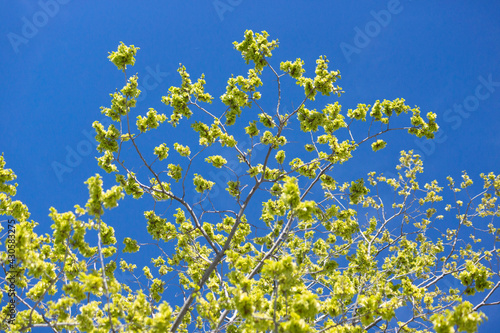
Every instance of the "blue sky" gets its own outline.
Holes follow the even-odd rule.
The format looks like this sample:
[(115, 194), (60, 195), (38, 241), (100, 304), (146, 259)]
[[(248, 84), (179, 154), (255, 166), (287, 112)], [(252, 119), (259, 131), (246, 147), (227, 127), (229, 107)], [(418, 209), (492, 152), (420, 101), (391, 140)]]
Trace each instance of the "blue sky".
[[(138, 73), (143, 93), (136, 112), (152, 107), (169, 114), (170, 110), (159, 102), (170, 86), (180, 84), (176, 70), (180, 62), (184, 65), (194, 79), (204, 72), (207, 80), (206, 90), (216, 97), (215, 108), (231, 73), (244, 76), (248, 69), (232, 45), (233, 40), (242, 41), (244, 30), (265, 31), (281, 42), (271, 62), (277, 67), (281, 61), (303, 58), (308, 74), (314, 71), (314, 63), (320, 54), (330, 59), (330, 68), (341, 72), (343, 78), (338, 83), (346, 93), (338, 100), (346, 110), (360, 103), (373, 104), (374, 100), (405, 98), (408, 104), (420, 106), (424, 114), (429, 111), (436, 112), (441, 130), (434, 142), (399, 133), (388, 137), (388, 148), (376, 154), (362, 154), (347, 168), (339, 170), (344, 178), (363, 176), (369, 171), (393, 172), (401, 149), (416, 149), (423, 156), (426, 177), (444, 182), (447, 175), (459, 177), (463, 169), (476, 178), (480, 172), (500, 172), (500, 2), (403, 0), (375, 1), (261, 1), (238, 0), (174, 1), (137, 1), (17, 0), (2, 3), (0, 14), (0, 71), (3, 82), (0, 92), (1, 117), (0, 128), (0, 146), (9, 167), (18, 175), (18, 198), (27, 204), (42, 233), (50, 231), (49, 207), (53, 206), (60, 211), (70, 210), (76, 204), (84, 205), (88, 196), (84, 180), (98, 172), (103, 173), (97, 166), (92, 121), (103, 119), (99, 108), (110, 104), (109, 94), (123, 85), (123, 76), (107, 59), (108, 52), (115, 50), (120, 41), (140, 47), (135, 65), (127, 74)], [(118, 230), (136, 230), (140, 234), (146, 232), (141, 210), (152, 208), (129, 200), (127, 208), (112, 214), (117, 220), (108, 222)], [(150, 140), (178, 141), (194, 139), (173, 137), (167, 129), (150, 135)], [(291, 109), (298, 100), (291, 92), (282, 100), (283, 108)], [(490, 312), (490, 321), (480, 330), (485, 332), (499, 322)], [(109, 176), (105, 185), (113, 185)]]

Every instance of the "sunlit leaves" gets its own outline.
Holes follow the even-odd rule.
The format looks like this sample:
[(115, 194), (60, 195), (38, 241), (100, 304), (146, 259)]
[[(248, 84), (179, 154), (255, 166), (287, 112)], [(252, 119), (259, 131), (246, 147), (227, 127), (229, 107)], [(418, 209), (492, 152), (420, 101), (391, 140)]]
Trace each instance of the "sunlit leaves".
[(133, 173), (128, 173), (126, 180), (123, 175), (117, 174), (116, 177), (116, 181), (120, 184), (121, 184), (127, 195), (132, 195), (134, 199), (140, 198), (144, 193), (144, 192), (137, 182), (135, 180), (135, 174)]
[(254, 121), (249, 123), (249, 126), (245, 127), (245, 132), (251, 137), (253, 137), (259, 135), (259, 131), (256, 125), (256, 121)]
[(285, 156), (285, 151), (281, 150), (276, 153), (275, 158), (277, 162), (277, 163), (282, 164), (284, 163), (285, 158), (286, 154)]
[(221, 96), (221, 101), (230, 108), (226, 114), (226, 125), (234, 125), (237, 117), (241, 116), (241, 109), (244, 107), (251, 107), (251, 98), (260, 99), (260, 94), (255, 93), (251, 96), (248, 94), (254, 92), (256, 88), (262, 85), (262, 82), (256, 71), (251, 69), (249, 70), (247, 79), (241, 76), (229, 78), (227, 87), (226, 88), (226, 93)]
[(369, 190), (364, 186), (364, 181), (363, 179), (359, 179), (356, 181), (351, 182), (351, 186), (349, 190), (349, 198), (352, 203), (355, 204), (359, 203), (364, 197), (364, 196), (368, 194)]
[(215, 156), (210, 156), (205, 159), (205, 161), (211, 164), (215, 167), (217, 168), (221, 168), (223, 166), (227, 163), (227, 160), (221, 156), (219, 155), (213, 155)]
[(303, 61), (299, 58), (292, 63), (291, 61), (282, 62), (280, 65), (280, 69), (285, 72), (289, 74), (292, 78), (296, 79), (300, 78), (305, 71), (305, 69), (303, 69), (304, 61)]
[(362, 103), (358, 104), (356, 109), (352, 110), (353, 109), (349, 109), (347, 115), (349, 118), (353, 118), (357, 120), (361, 120), (364, 121), (366, 120), (366, 116), (370, 106), (365, 104), (360, 104)]
[(157, 155), (160, 161), (168, 157), (168, 153), (169, 149), (164, 142), (159, 146), (154, 148), (154, 154)]
[(329, 60), (324, 56), (320, 56), (320, 58), (316, 60), (316, 67), (315, 72), (316, 76), (314, 79), (314, 86), (316, 90), (324, 95), (329, 96), (333, 92), (337, 94), (339, 98), (342, 92), (340, 87), (336, 87), (332, 84), (341, 78), (339, 71), (328, 71), (328, 66)]
[(125, 253), (129, 252), (132, 253), (139, 251), (140, 247), (137, 243), (137, 241), (132, 239), (128, 237), (126, 237), (123, 242), (125, 244), (125, 248), (123, 250), (124, 254)]
[(157, 111), (152, 108), (150, 108), (148, 112), (146, 117), (141, 116), (137, 116), (136, 126), (140, 132), (145, 132), (151, 129), (156, 129), (159, 125), (159, 124), (164, 122), (166, 120), (166, 116), (163, 114), (158, 114)]
[(96, 176), (90, 178), (84, 183), (88, 185), (89, 195), (89, 199), (86, 204), (85, 207), (89, 215), (98, 217), (103, 214), (103, 191), (102, 187), (103, 183), (101, 179), (100, 175), (96, 174)]
[(169, 222), (164, 218), (159, 217), (154, 211), (148, 211), (144, 213), (144, 215), (147, 221), (147, 228), (148, 232), (154, 240), (162, 239), (166, 241), (170, 239), (176, 235), (176, 229), (174, 225)]
[(179, 165), (169, 164), (168, 166), (168, 170), (167, 174), (177, 182), (178, 181), (182, 178), (182, 167)]
[[(130, 332), (203, 331), (252, 332), (258, 331), (355, 333), (369, 330), (417, 332), (425, 327), (441, 332), (462, 331), (475, 332), (485, 316), (478, 311), (481, 301), (495, 303), (489, 292), (498, 287), (497, 263), (500, 251), (491, 245), (499, 241), (500, 174), (481, 174), (482, 184), (475, 183), (465, 171), (459, 183), (449, 177), (445, 191), (436, 180), (422, 181), (423, 161), (412, 151), (402, 151), (398, 167), (383, 174), (371, 170), (365, 178), (349, 179), (351, 164), (340, 165), (355, 157), (358, 147), (370, 145), (375, 153), (386, 146), (384, 133), (395, 129), (393, 118), (412, 112), (405, 130), (418, 137), (432, 138), (438, 128), (434, 112), (422, 117), (419, 108), (406, 105), (404, 99), (377, 100), (371, 105), (361, 103), (345, 112), (338, 100), (322, 106), (311, 102), (319, 94), (340, 96), (343, 90), (333, 84), (340, 79), (339, 71), (329, 71), (327, 57), (319, 56), (313, 77), (306, 77), (304, 60), (283, 61), (277, 71), (271, 58), (278, 41), (268, 41), (268, 34), (246, 31), (244, 41), (234, 44), (247, 63), (254, 63), (246, 76), (231, 75), (221, 98), (222, 108), (199, 105), (212, 102), (213, 97), (204, 91), (205, 81), (203, 74), (194, 84), (184, 66), (179, 67), (181, 85), (171, 87), (162, 100), (171, 111), (170, 122), (175, 128), (183, 117), (191, 121), (165, 134), (179, 142), (152, 142), (151, 128), (164, 138), (161, 125), (168, 117), (152, 108), (131, 120), (130, 110), (139, 95), (137, 75), (126, 79), (122, 89), (111, 94), (111, 107), (101, 110), (112, 121), (111, 125), (95, 122), (99, 166), (107, 172), (114, 172), (117, 185), (104, 188), (103, 178), (97, 174), (86, 181), (89, 193), (86, 205), (64, 213), (50, 208), (51, 234), (37, 235), (26, 206), (11, 199), (16, 193), (15, 175), (0, 156), (0, 214), (18, 218), (15, 237), (4, 231), (6, 249), (14, 242), (19, 275), (16, 281), (22, 303), (35, 309), (18, 312), (15, 324), (0, 323), (0, 329), (15, 332), (45, 325), (64, 330), (106, 332)], [(280, 84), (277, 97), (281, 99), (282, 80), (292, 80), (304, 89), (305, 96), (290, 91), (295, 109), (282, 113), (284, 98), (276, 105), (261, 101), (262, 69), (267, 66)], [(144, 219), (125, 221), (104, 215), (126, 196), (128, 201), (147, 196), (152, 207), (144, 212)], [(133, 64), (137, 48), (121, 45), (109, 57), (121, 71)], [(173, 309), (167, 291), (172, 283), (181, 289), (180, 305)], [(200, 145), (191, 148), (182, 141), (194, 134)], [(135, 259), (147, 251), (157, 252), (137, 266)], [(8, 252), (0, 252), (5, 269), (9, 259)], [(457, 283), (451, 288), (442, 288), (443, 283)], [(141, 228), (149, 233), (149, 240), (141, 234)], [(246, 122), (236, 126), (239, 116)], [(134, 229), (121, 228), (132, 223)], [(8, 309), (2, 308), (3, 320)]]
[(265, 58), (272, 56), (272, 51), (278, 47), (278, 40), (267, 41), (269, 35), (265, 30), (261, 33), (256, 33), (254, 34), (252, 30), (245, 30), (245, 38), (241, 43), (235, 42), (233, 43), (234, 47), (239, 51), (240, 51), (247, 65), (251, 61), (254, 63), (256, 72), (260, 74), (265, 65), (267, 64)]
[(259, 115), (258, 113), (259, 120), (264, 126), (270, 128), (274, 128), (276, 125), (272, 117), (266, 113), (260, 113)]
[(218, 137), (219, 137), (223, 134), (221, 130), (218, 125), (214, 123), (211, 127), (201, 122), (194, 122), (191, 126), (195, 131), (199, 133), (199, 144), (204, 146), (208, 146), (214, 143)]
[(373, 151), (377, 151), (383, 149), (387, 144), (384, 140), (380, 140), (380, 139), (375, 142), (371, 144), (371, 145)]
[(135, 59), (134, 57), (139, 49), (133, 45), (127, 46), (121, 41), (117, 51), (110, 52), (108, 57), (113, 64), (120, 70), (125, 70), (127, 65), (133, 66), (135, 63)]
[(193, 84), (184, 66), (180, 65), (178, 69), (179, 75), (181, 76), (182, 82), (180, 87), (170, 86), (168, 95), (162, 97), (162, 102), (167, 105), (172, 107), (173, 109), (169, 122), (173, 127), (177, 126), (179, 122), (183, 117), (190, 118), (192, 114), (192, 112), (188, 106), (197, 101), (211, 103), (213, 98), (210, 94), (205, 92), (204, 87), (206, 82), (203, 75), (199, 78), (197, 82)]
[(237, 181), (230, 181), (227, 183), (227, 187), (226, 189), (229, 193), (230, 195), (234, 197), (238, 197), (240, 193), (239, 188), (240, 183)]
[(97, 150), (100, 152), (106, 151), (111, 152), (117, 152), (119, 147), (118, 142), (120, 138), (120, 133), (118, 129), (112, 124), (105, 130), (103, 125), (97, 121), (93, 122), (93, 126), (96, 131), (96, 139), (99, 143)]
[(446, 333), (455, 331), (454, 327), (457, 327), (458, 331), (475, 332), (478, 330), (478, 325), (484, 320), (485, 316), (484, 314), (473, 311), (471, 302), (465, 301), (455, 307), (451, 310), (446, 309), (443, 314), (437, 313), (431, 316), (431, 320), (437, 333)]
[(291, 207), (292, 208), (296, 208), (300, 201), (300, 192), (297, 183), (297, 179), (292, 177), (286, 177), (284, 180), (284, 185), (283, 183), (282, 190), (281, 199), (285, 204), (286, 205)]
[(215, 183), (211, 181), (204, 179), (201, 175), (195, 174), (194, 175), (193, 183), (195, 186), (196, 191), (201, 193), (211, 189)]
[(190, 149), (188, 146), (184, 146), (177, 143), (174, 143), (174, 148), (181, 156), (185, 157), (189, 157), (189, 156), (191, 153)]

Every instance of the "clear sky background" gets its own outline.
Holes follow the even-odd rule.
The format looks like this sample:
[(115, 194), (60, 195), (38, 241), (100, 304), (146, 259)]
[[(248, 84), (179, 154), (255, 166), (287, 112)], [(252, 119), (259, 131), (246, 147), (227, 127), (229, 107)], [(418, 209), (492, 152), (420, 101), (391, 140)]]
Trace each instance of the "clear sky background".
[[(430, 111), (436, 112), (441, 130), (434, 141), (419, 139), (401, 132), (387, 137), (388, 147), (379, 153), (358, 154), (348, 168), (338, 169), (343, 177), (360, 177), (372, 170), (393, 173), (401, 149), (415, 149), (423, 156), (426, 177), (444, 182), (447, 175), (459, 178), (463, 169), (476, 179), (480, 172), (500, 172), (500, 3), (496, 1), (363, 0), (351, 1), (288, 0), (272, 1), (229, 0), (181, 1), (139, 1), (18, 0), (0, 2), (0, 75), (2, 82), (0, 92), (0, 151), (4, 153), (8, 168), (12, 168), (18, 176), (18, 199), (28, 205), (32, 218), (40, 223), (40, 233), (50, 232), (49, 206), (62, 211), (71, 210), (74, 204), (84, 205), (88, 195), (84, 181), (97, 172), (104, 173), (97, 165), (92, 121), (103, 119), (99, 108), (110, 104), (109, 94), (123, 86), (123, 76), (107, 58), (108, 52), (115, 50), (120, 41), (140, 47), (135, 66), (128, 71), (129, 76), (137, 72), (143, 92), (135, 112), (144, 113), (150, 106), (169, 115), (171, 110), (159, 102), (170, 86), (179, 84), (177, 69), (181, 61), (194, 79), (204, 72), (207, 82), (206, 88), (215, 98), (212, 109), (223, 108), (218, 98), (225, 91), (226, 81), (231, 74), (245, 75), (248, 68), (232, 45), (233, 41), (242, 41), (244, 30), (265, 31), (281, 42), (271, 61), (277, 68), (280, 62), (300, 57), (305, 61), (306, 75), (314, 72), (315, 62), (319, 55), (327, 55), (332, 70), (340, 70), (343, 79), (338, 82), (345, 92), (339, 100), (344, 112), (360, 103), (372, 104), (376, 100), (404, 98), (410, 106), (418, 105), (424, 114)], [(132, 231), (145, 238), (146, 224), (141, 212), (151, 208), (150, 202), (129, 201), (126, 207), (121, 206), (107, 222), (116, 228), (119, 240)], [(173, 136), (168, 124), (163, 129), (149, 136), (155, 143), (192, 140)], [(494, 332), (500, 321), (493, 311), (485, 309), (490, 319), (480, 332)], [(291, 110), (304, 96), (284, 95), (283, 108)], [(263, 93), (274, 88), (273, 81), (264, 81)], [(106, 177), (105, 188), (112, 186), (112, 178)]]

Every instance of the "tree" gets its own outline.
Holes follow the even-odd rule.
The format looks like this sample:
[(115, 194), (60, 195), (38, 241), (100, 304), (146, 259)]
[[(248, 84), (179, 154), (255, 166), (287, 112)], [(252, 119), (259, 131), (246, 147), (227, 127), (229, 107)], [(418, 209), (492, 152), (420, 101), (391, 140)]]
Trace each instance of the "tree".
[[(402, 151), (395, 178), (371, 171), (367, 177), (341, 183), (334, 169), (355, 157), (359, 147), (370, 144), (373, 152), (385, 148), (384, 134), (390, 131), (406, 131), (411, 135), (432, 139), (437, 129), (436, 114), (429, 112), (424, 120), (418, 107), (410, 108), (403, 99), (376, 101), (343, 112), (337, 100), (312, 110), (318, 96), (341, 96), (343, 90), (334, 83), (341, 78), (339, 71), (329, 71), (327, 57), (318, 57), (314, 77), (306, 77), (303, 60), (280, 62), (279, 70), (272, 65), (271, 56), (279, 41), (268, 41), (268, 34), (246, 31), (243, 42), (233, 44), (251, 67), (247, 76), (231, 76), (221, 100), (225, 110), (220, 114), (206, 106), (215, 99), (205, 91), (204, 75), (193, 83), (184, 65), (179, 68), (181, 86), (172, 86), (161, 101), (171, 108), (169, 131), (182, 139), (189, 125), (196, 134), (199, 146), (164, 141), (152, 148), (144, 137), (167, 121), (167, 116), (152, 109), (132, 120), (138, 94), (138, 75), (127, 77), (127, 66), (133, 66), (138, 48), (121, 44), (108, 57), (125, 76), (125, 87), (111, 95), (111, 106), (101, 110), (110, 120), (109, 127), (94, 121), (99, 154), (98, 165), (116, 178), (117, 185), (105, 190), (102, 176), (97, 174), (86, 181), (90, 197), (84, 207), (76, 205), (75, 210), (62, 213), (51, 207), (52, 234), (38, 235), (26, 205), (13, 199), (16, 193), (15, 173), (5, 167), (4, 157), (0, 157), (0, 213), (12, 217), (3, 237), (5, 249), (0, 258), (5, 275), (3, 292), (2, 329), (18, 332), (49, 326), (53, 331), (88, 332), (361, 332), (366, 331), (429, 332), (475, 331), (486, 316), (479, 309), (500, 303), (491, 296), (500, 285), (498, 273), (498, 231), (500, 175), (481, 173), (482, 189), (477, 189), (465, 171), (459, 185), (451, 176), (442, 188), (437, 181), (422, 183), (423, 162), (411, 151)], [(125, 197), (152, 197), (155, 205), (144, 212), (144, 225), (152, 239), (142, 243), (131, 236), (119, 241), (125, 245), (119, 253), (114, 221), (105, 221), (105, 211), (116, 208)], [(304, 90), (304, 97), (295, 97), (298, 104), (288, 115), (280, 108), (283, 80), (293, 80)], [(277, 81), (276, 94), (263, 101), (259, 89), (264, 69)], [(144, 264), (139, 256), (140, 248), (153, 244), (159, 255)], [(115, 274), (117, 270), (133, 272), (138, 284), (120, 283)], [(173, 278), (183, 291), (183, 299), (172, 299), (166, 292)], [(206, 170), (226, 170), (223, 176), (211, 181)], [(392, 126), (410, 113), (410, 124), (399, 127)], [(200, 194), (194, 203), (187, 198), (193, 189)], [(291, 137), (284, 136), (287, 130), (300, 127)], [(229, 163), (227, 156), (237, 157), (237, 163)], [(460, 283), (450, 288), (450, 281)]]

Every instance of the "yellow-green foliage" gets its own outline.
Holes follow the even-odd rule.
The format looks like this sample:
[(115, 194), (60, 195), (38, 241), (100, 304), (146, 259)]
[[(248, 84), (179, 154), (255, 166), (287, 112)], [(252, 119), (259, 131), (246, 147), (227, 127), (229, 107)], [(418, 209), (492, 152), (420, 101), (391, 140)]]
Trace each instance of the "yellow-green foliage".
[[(253, 63), (246, 75), (231, 75), (217, 107), (209, 108), (214, 99), (205, 89), (206, 80), (202, 73), (194, 84), (185, 66), (179, 66), (180, 86), (172, 86), (162, 99), (169, 116), (152, 108), (135, 117), (135, 126), (129, 127), (131, 112), (140, 93), (136, 74), (126, 79), (122, 89), (111, 94), (110, 106), (100, 110), (112, 123), (107, 127), (96, 121), (93, 125), (96, 135), (99, 166), (107, 173), (115, 173), (116, 185), (105, 183), (99, 173), (87, 179), (88, 199), (83, 208), (77, 204), (74, 211), (60, 212), (50, 207), (51, 234), (39, 235), (27, 207), (15, 198), (16, 192), (15, 173), (6, 167), (4, 157), (0, 155), (0, 213), (15, 224), (15, 233), (0, 223), (2, 247), (0, 262), (7, 275), (2, 281), (0, 330), (11, 332), (35, 331), (42, 326), (56, 332), (304, 332), (355, 333), (368, 331), (393, 332), (475, 332), (485, 318), (480, 308), (498, 303), (498, 251), (500, 176), (494, 173), (481, 174), (482, 187), (464, 172), (458, 186), (450, 176), (445, 190), (438, 181), (422, 182), (423, 162), (411, 151), (402, 151), (394, 178), (375, 171), (357, 180), (341, 181), (343, 164), (360, 153), (358, 147), (370, 144), (374, 154), (391, 143), (381, 138), (391, 129), (389, 119), (400, 116), (407, 124), (401, 134), (432, 138), (438, 129), (434, 112), (422, 117), (419, 107), (409, 107), (402, 98), (358, 104), (344, 112), (338, 99), (344, 91), (334, 84), (341, 79), (340, 70), (329, 71), (327, 56), (318, 56), (312, 77), (306, 72), (309, 65), (299, 58), (277, 64), (271, 57), (278, 47), (278, 40), (269, 40), (268, 32), (257, 33), (247, 30), (242, 41), (233, 43), (247, 64)], [(262, 90), (264, 70), (279, 83), (288, 79), (300, 86), (300, 93), (286, 92), (295, 108), (284, 115), (281, 110), (282, 92)], [(119, 203), (145, 197), (144, 219), (117, 220), (107, 210), (120, 208)], [(121, 44), (108, 57), (126, 77), (128, 66), (133, 66), (138, 48)], [(158, 136), (170, 141), (150, 143), (150, 131), (164, 131)], [(188, 146), (181, 141), (194, 134), (200, 146)], [(149, 238), (139, 238), (137, 230), (147, 230)], [(14, 319), (9, 315), (12, 305), (19, 309)], [(258, 104), (263, 94), (269, 93), (266, 103)], [(154, 254), (151, 259), (144, 257), (145, 252)], [(188, 126), (178, 126), (182, 119)]]

